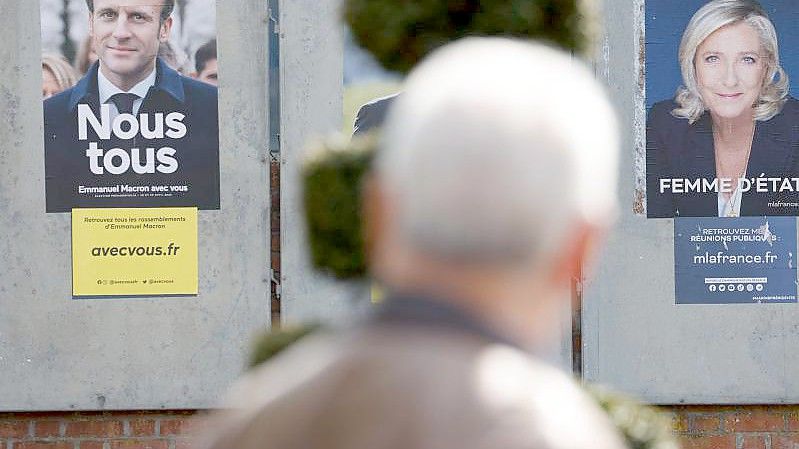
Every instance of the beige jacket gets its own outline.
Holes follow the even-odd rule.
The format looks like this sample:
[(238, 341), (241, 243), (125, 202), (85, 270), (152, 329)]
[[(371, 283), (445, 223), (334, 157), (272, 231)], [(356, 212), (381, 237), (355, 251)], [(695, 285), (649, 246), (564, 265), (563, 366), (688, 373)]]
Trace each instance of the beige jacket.
[(230, 394), (227, 405), (230, 409), (217, 417), (205, 446), (214, 449), (528, 449), (534, 448), (571, 449), (621, 449), (625, 447), (615, 429), (595, 403), (566, 375), (534, 359), (519, 349), (453, 330), (383, 324), (370, 326), (338, 336), (318, 335), (307, 337), (239, 381)]

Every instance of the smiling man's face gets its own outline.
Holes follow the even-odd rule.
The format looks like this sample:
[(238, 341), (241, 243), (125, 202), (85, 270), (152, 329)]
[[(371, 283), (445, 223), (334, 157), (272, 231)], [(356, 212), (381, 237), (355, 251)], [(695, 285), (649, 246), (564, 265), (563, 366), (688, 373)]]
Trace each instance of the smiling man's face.
[(160, 17), (162, 6), (159, 0), (94, 0), (94, 12), (90, 13), (89, 32), (92, 38), (92, 45), (100, 60), (100, 67), (104, 75), (119, 88), (126, 91), (148, 76), (154, 68), (159, 44), (168, 40), (172, 19), (168, 18), (161, 24)]

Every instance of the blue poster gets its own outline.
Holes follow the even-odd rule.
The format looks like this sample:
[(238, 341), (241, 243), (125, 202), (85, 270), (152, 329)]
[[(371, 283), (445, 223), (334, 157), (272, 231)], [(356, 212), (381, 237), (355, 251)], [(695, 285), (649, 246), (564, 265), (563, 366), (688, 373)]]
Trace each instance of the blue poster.
[(649, 218), (697, 217), (721, 216), (730, 217), (799, 216), (799, 135), (796, 131), (799, 115), (799, 11), (798, 0), (739, 0), (719, 1), (697, 0), (645, 0), (645, 90), (647, 111), (645, 164), (640, 159), (636, 166), (646, 170), (636, 173), (636, 181), (646, 185), (646, 213)]
[[(220, 210), (219, 144), (215, 2), (191, 0), (175, 1), (118, 0), (74, 1), (62, 14), (60, 4), (66, 9), (69, 2), (41, 2), (42, 46), (42, 87), (45, 209), (47, 213), (69, 213), (75, 208), (137, 208), (196, 207), (202, 210)], [(80, 22), (88, 26), (68, 28), (67, 16)]]
[(797, 244), (796, 232), (796, 219), (791, 217), (744, 217), (738, 218), (697, 217), (693, 218), (674, 218), (675, 262), (675, 296), (677, 304), (710, 304), (797, 303), (797, 272), (794, 256)]

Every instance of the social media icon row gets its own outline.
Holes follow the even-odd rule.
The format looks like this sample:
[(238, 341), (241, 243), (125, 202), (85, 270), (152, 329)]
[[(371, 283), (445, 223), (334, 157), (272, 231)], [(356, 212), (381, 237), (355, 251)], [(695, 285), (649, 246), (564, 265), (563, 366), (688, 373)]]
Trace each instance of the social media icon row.
[(708, 287), (709, 291), (714, 292), (718, 291), (723, 292), (727, 291), (730, 292), (742, 292), (745, 290), (748, 292), (756, 291), (758, 292), (762, 292), (764, 288), (763, 284), (710, 284)]

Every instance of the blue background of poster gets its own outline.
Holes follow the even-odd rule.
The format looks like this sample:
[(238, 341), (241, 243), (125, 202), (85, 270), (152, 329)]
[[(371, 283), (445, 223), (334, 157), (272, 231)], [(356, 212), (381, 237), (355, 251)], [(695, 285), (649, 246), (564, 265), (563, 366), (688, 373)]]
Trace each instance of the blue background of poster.
[[(677, 88), (683, 83), (677, 58), (679, 44), (682, 34), (692, 15), (708, 1), (705, 0), (646, 0), (645, 34), (646, 42), (646, 106), (648, 110), (657, 101), (673, 98)], [(799, 43), (799, 6), (795, 0), (761, 0), (760, 2), (776, 27), (780, 51), (781, 64), (788, 74), (791, 86), (790, 95), (799, 98), (799, 53), (796, 48)]]
[[(743, 217), (739, 218), (697, 217), (697, 218), (674, 218), (675, 300), (677, 304), (775, 303), (797, 302), (797, 272), (794, 257), (796, 250), (796, 219), (792, 217)], [(761, 257), (762, 263), (713, 263), (712, 258), (720, 255)], [(692, 237), (718, 238), (728, 236), (731, 242), (712, 242), (692, 241)], [(769, 231), (773, 237), (772, 241), (736, 241), (758, 236), (768, 236)], [(727, 233), (739, 229), (746, 229), (751, 234), (738, 237)], [(717, 278), (750, 278), (749, 281), (732, 281), (720, 282)], [(764, 230), (768, 224), (768, 233), (758, 234), (757, 229)], [(765, 282), (752, 280), (752, 278), (767, 278)]]

